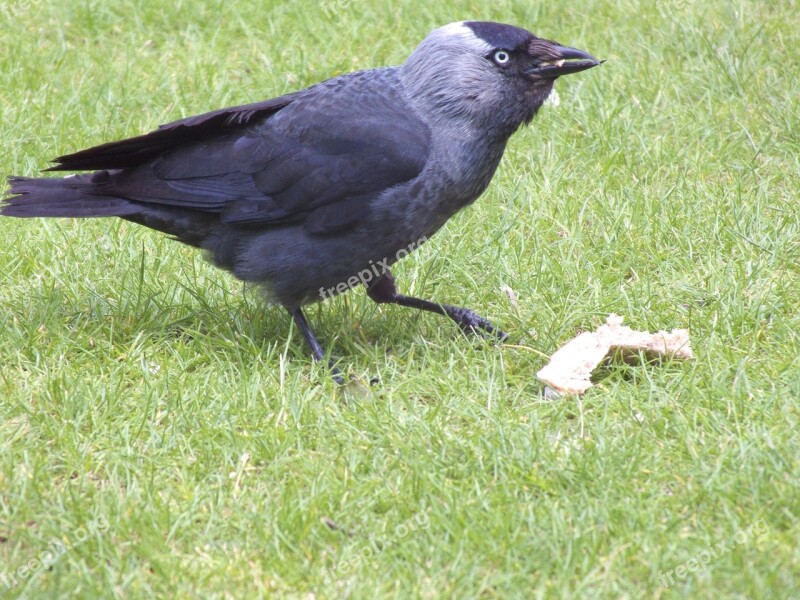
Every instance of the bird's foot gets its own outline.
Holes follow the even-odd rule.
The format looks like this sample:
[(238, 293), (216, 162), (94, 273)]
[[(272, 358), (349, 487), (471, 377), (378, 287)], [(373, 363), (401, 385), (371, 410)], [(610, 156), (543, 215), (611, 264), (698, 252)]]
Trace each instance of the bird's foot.
[(367, 295), (377, 303), (390, 303), (449, 316), (465, 333), (476, 334), (487, 334), (496, 338), (502, 342), (508, 338), (508, 334), (496, 328), (486, 319), (480, 316), (471, 309), (438, 303), (397, 293), (394, 278), (387, 269), (380, 278), (367, 287)]
[(288, 309), (302, 334), (308, 344), (315, 361), (327, 364), (329, 373), (331, 374), (333, 380), (339, 385), (344, 385), (345, 381), (343, 376), (339, 369), (334, 366), (333, 360), (325, 361), (325, 354), (321, 346), (307, 322), (300, 308)]
[(345, 384), (344, 378), (341, 372), (338, 368), (334, 366), (333, 361), (329, 361), (328, 366), (329, 372), (334, 382), (341, 386)]
[(445, 309), (449, 317), (458, 324), (462, 331), (469, 334), (487, 334), (498, 339), (500, 342), (504, 341), (508, 338), (508, 334), (494, 327), (490, 321), (480, 316), (471, 309), (459, 307), (447, 306)]

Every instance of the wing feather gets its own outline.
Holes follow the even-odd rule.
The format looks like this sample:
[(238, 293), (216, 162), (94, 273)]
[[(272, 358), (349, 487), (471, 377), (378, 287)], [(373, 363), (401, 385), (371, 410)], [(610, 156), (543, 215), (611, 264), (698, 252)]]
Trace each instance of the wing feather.
[(109, 175), (97, 178), (100, 193), (148, 204), (195, 210), (219, 215), (220, 222), (240, 225), (276, 226), (301, 222), (310, 233), (322, 235), (355, 226), (369, 214), (371, 201), (390, 188), (419, 176), (427, 161), (430, 143), (430, 130), (407, 105), (396, 69), (382, 69), (347, 75), (275, 100), (222, 110), (177, 121), (145, 135), (93, 148), (57, 159), (58, 165), (52, 169), (106, 169)]

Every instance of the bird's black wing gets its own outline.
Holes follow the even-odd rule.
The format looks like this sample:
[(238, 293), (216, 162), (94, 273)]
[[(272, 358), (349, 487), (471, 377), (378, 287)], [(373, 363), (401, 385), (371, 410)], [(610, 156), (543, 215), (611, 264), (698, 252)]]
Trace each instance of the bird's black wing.
[[(395, 70), (387, 69), (353, 74), (330, 80), (301, 92), (282, 105), (263, 103), (259, 113), (235, 123), (237, 117), (223, 111), (179, 122), (142, 137), (115, 143), (118, 147), (149, 158), (135, 166), (97, 178), (103, 192), (138, 202), (218, 214), (223, 223), (265, 226), (301, 222), (309, 233), (326, 234), (354, 226), (368, 214), (370, 201), (387, 189), (417, 177), (426, 163), (430, 144), (430, 130), (406, 105)], [(202, 135), (183, 141), (168, 137), (168, 132), (183, 136), (198, 127)], [(92, 162), (89, 168), (120, 169), (124, 163)], [(120, 153), (109, 144), (105, 155)], [(71, 164), (67, 156), (60, 163)]]
[(294, 93), (261, 102), (221, 109), (175, 121), (161, 126), (156, 130), (143, 135), (103, 144), (74, 153), (56, 158), (53, 162), (58, 163), (45, 171), (73, 171), (130, 168), (135, 167), (155, 158), (163, 152), (241, 127), (255, 120), (266, 117), (289, 105), (299, 93)]

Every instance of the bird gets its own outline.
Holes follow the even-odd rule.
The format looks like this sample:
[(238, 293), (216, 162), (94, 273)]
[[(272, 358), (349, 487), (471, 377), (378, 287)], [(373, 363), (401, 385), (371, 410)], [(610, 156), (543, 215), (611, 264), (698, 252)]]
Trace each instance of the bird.
[[(400, 66), (380, 67), (341, 75), (279, 97), (180, 119), (144, 134), (60, 156), (48, 170), (78, 172), (64, 177), (8, 177), (9, 192), (0, 205), (0, 215), (7, 217), (117, 217), (159, 231), (187, 245), (202, 249), (211, 262), (239, 279), (261, 285), (268, 300), (287, 309), (309, 347), (314, 361), (325, 362), (325, 352), (304, 316), (305, 306), (363, 285), (372, 301), (424, 310), (449, 317), (465, 331), (505, 339), (508, 335), (471, 309), (400, 294), (389, 267), (428, 240), (457, 212), (473, 203), (489, 187), (511, 135), (530, 122), (550, 95), (557, 78), (601, 65), (590, 53), (539, 37), (519, 26), (485, 21), (460, 21), (440, 27), (429, 33)], [(328, 360), (333, 379), (343, 384), (341, 372)]]

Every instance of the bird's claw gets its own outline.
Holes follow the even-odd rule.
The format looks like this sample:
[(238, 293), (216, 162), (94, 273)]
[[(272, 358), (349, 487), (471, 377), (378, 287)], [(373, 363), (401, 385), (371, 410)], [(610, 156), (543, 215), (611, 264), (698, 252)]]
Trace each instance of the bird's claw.
[(508, 334), (494, 327), (490, 321), (480, 316), (471, 309), (465, 308), (451, 307), (447, 314), (453, 319), (464, 332), (468, 334), (487, 334), (496, 338), (500, 341), (504, 341), (508, 338)]

